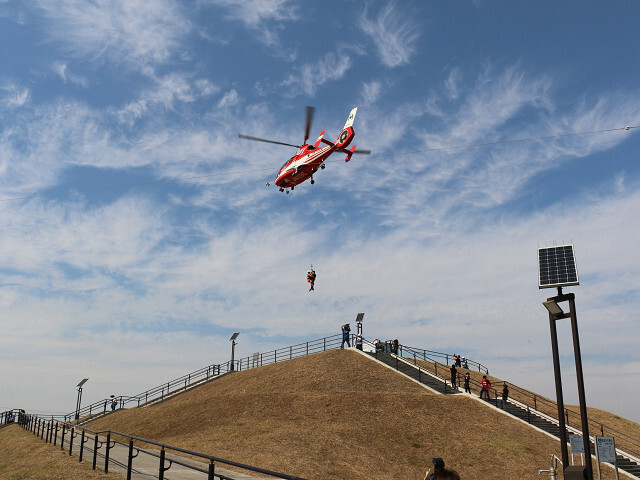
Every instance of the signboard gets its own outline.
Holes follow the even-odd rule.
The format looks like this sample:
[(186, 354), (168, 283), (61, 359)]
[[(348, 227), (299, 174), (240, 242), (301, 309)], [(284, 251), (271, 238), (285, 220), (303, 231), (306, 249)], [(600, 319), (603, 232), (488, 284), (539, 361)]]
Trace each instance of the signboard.
[(570, 434), (569, 437), (570, 445), (572, 454), (583, 454), (584, 452), (584, 446), (583, 437), (580, 435), (574, 435)]
[(598, 457), (600, 462), (616, 463), (616, 457), (615, 446), (613, 437), (596, 437), (596, 444), (598, 451)]

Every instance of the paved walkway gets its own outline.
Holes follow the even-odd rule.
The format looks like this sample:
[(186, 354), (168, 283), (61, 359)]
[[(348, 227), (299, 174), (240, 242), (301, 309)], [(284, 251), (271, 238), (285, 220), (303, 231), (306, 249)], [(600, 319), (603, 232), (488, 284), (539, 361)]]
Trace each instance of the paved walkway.
[[(164, 479), (169, 480), (207, 480), (209, 464), (166, 452)], [(160, 458), (160, 450), (139, 448), (134, 445), (131, 478), (149, 480), (159, 478)], [(109, 472), (120, 473), (126, 478), (127, 473), (129, 445), (116, 442), (109, 450)], [(225, 480), (273, 480), (278, 477), (258, 477), (232, 471), (215, 465), (215, 478)], [(85, 436), (85, 444), (82, 450), (83, 462), (92, 465), (94, 456), (94, 436)], [(104, 471), (106, 450), (106, 437), (99, 436), (96, 463), (97, 467)], [(72, 456), (79, 458), (81, 443), (81, 433), (77, 433), (73, 440)], [(68, 453), (69, 447), (70, 432), (66, 431), (65, 435), (64, 450)], [(56, 446), (60, 448), (61, 431), (59, 431)]]

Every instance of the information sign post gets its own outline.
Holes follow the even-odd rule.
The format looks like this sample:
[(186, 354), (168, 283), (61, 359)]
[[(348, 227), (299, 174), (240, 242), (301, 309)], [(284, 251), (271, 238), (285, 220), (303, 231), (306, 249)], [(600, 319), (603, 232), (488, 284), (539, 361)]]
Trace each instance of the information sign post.
[(596, 460), (598, 479), (602, 480), (600, 465), (600, 462), (613, 463), (615, 470), (616, 480), (619, 480), (619, 475), (616, 458), (615, 442), (613, 437), (596, 437)]

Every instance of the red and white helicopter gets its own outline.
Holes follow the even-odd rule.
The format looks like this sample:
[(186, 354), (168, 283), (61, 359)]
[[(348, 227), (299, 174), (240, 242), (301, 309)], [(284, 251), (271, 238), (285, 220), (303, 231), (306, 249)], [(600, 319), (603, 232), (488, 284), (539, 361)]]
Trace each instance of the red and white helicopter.
[[(294, 147), (299, 149), (294, 155), (283, 164), (274, 182), (281, 192), (285, 190), (288, 195), (289, 190), (293, 191), (295, 186), (309, 179), (314, 184), (313, 174), (319, 169), (324, 169), (326, 159), (337, 150), (347, 154), (344, 162), (349, 162), (353, 154), (369, 154), (371, 150), (356, 150), (356, 144), (347, 150), (355, 135), (352, 125), (357, 111), (357, 107), (352, 109), (344, 126), (336, 141), (332, 142), (323, 138), (325, 130), (321, 132), (314, 144), (306, 144), (308, 140), (314, 111), (314, 107), (306, 107), (306, 124), (304, 140), (302, 146), (239, 134), (238, 138)], [(327, 144), (319, 149), (321, 143)], [(271, 182), (267, 182), (268, 187)]]

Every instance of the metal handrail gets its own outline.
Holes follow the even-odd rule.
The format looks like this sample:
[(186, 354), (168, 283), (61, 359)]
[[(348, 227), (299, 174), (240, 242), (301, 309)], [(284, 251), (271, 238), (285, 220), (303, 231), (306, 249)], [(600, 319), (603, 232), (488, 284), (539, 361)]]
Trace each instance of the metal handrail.
[[(119, 409), (134, 403), (136, 408), (151, 402), (161, 401), (179, 392), (184, 391), (197, 384), (228, 373), (270, 364), (331, 349), (340, 348), (342, 338), (342, 334), (338, 334), (258, 354), (258, 357), (250, 356), (220, 364), (210, 365), (155, 387), (133, 396), (119, 396), (115, 397)], [(79, 418), (84, 418), (107, 413), (108, 407), (113, 399), (105, 399), (93, 403), (84, 407), (79, 410)], [(62, 416), (51, 416), (52, 419), (58, 418), (68, 422), (75, 418), (75, 411)]]
[[(87, 432), (94, 436), (93, 462), (93, 469), (96, 470), (97, 453), (99, 448), (106, 445), (105, 461), (104, 470), (107, 474), (109, 470), (109, 450), (113, 448), (116, 443), (129, 447), (127, 471), (127, 478), (131, 478), (132, 466), (132, 461), (140, 452), (159, 459), (158, 472), (159, 478), (163, 478), (164, 471), (169, 470), (174, 462), (184, 467), (207, 474), (209, 480), (214, 480), (214, 478), (227, 479), (226, 475), (214, 473), (216, 463), (243, 469), (252, 472), (287, 480), (305, 480), (304, 478), (273, 471), (210, 455), (197, 452), (112, 430), (105, 430), (95, 431), (81, 426), (64, 424), (60, 425), (58, 421), (42, 419), (34, 415), (28, 415), (28, 421), (23, 424), (24, 429), (32, 432), (46, 441), (55, 445), (60, 431), (60, 448), (64, 450), (64, 441), (67, 429), (70, 429), (69, 454), (72, 455), (73, 440), (78, 434), (75, 430), (81, 430), (79, 461), (82, 461), (84, 446), (89, 440), (86, 436)], [(174, 460), (169, 460), (169, 467), (166, 467), (165, 456), (167, 451), (172, 451), (202, 459), (209, 462), (207, 470), (187, 463)], [(134, 441), (161, 448), (159, 453), (150, 452), (134, 446)], [(128, 444), (112, 439), (112, 435), (116, 435), (128, 440)], [(106, 441), (99, 442), (99, 435), (106, 436)]]
[[(421, 360), (436, 362), (438, 358), (446, 360), (443, 363), (450, 366), (449, 359), (453, 360), (453, 355), (446, 353), (428, 350), (402, 345), (400, 352), (401, 356), (408, 353), (412, 355), (416, 358), (420, 357)], [(465, 358), (465, 362), (473, 367), (472, 369), (485, 374), (490, 373), (487, 367), (478, 362)]]

